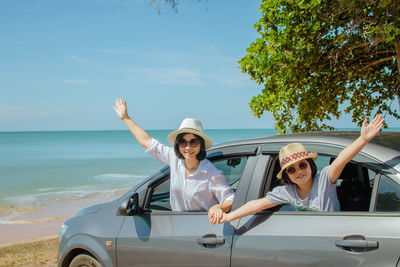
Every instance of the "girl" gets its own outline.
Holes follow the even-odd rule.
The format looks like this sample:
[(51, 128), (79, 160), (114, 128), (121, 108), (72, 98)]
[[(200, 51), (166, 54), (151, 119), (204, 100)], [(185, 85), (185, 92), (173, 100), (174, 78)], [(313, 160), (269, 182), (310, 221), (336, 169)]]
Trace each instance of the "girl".
[(170, 166), (170, 203), (173, 211), (208, 211), (209, 218), (211, 223), (215, 223), (222, 218), (223, 212), (229, 212), (231, 208), (234, 195), (232, 188), (228, 185), (225, 176), (209, 160), (205, 159), (206, 155), (206, 150), (212, 146), (212, 142), (210, 138), (204, 134), (202, 125), (200, 121), (196, 119), (188, 118), (184, 119), (179, 129), (169, 134), (168, 139), (173, 148), (164, 145), (152, 138), (128, 116), (127, 107), (127, 101), (123, 102), (120, 97), (115, 103), (114, 110), (119, 117), (126, 125), (133, 135), (142, 146), (146, 148), (146, 152), (162, 163)]
[(317, 157), (317, 153), (308, 152), (301, 143), (292, 143), (281, 148), (279, 155), (281, 170), (278, 174), (277, 177), (282, 179), (285, 185), (274, 188), (271, 192), (268, 192), (265, 198), (250, 201), (231, 213), (224, 213), (222, 217), (217, 223), (225, 223), (278, 205), (288, 203), (316, 209), (323, 211), (339, 211), (340, 207), (336, 192), (336, 182), (348, 162), (373, 138), (377, 135), (383, 126), (384, 120), (381, 115), (377, 115), (368, 126), (365, 118), (362, 127), (360, 136), (351, 144), (340, 152), (337, 158), (333, 161), (331, 165), (322, 169), (320, 173), (316, 176), (316, 167), (314, 162)]

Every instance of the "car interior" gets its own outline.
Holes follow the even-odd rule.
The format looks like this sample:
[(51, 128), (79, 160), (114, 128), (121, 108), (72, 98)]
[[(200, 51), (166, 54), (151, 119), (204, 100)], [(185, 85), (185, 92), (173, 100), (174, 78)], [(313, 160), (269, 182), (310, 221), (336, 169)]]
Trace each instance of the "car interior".
[[(355, 163), (350, 162), (345, 167), (337, 182), (337, 195), (340, 203), (341, 211), (368, 211), (369, 207), (372, 189), (370, 182), (367, 168)], [(169, 176), (151, 187), (154, 191), (150, 192), (151, 199), (148, 200), (147, 205), (151, 210), (162, 210), (166, 211), (171, 210), (169, 202)], [(246, 161), (245, 158), (232, 158), (214, 162), (218, 168), (222, 170), (227, 178), (229, 183), (235, 191), (239, 181), (243, 167)], [(270, 190), (271, 190), (277, 186), (282, 185), (281, 180), (276, 177), (277, 173), (280, 171), (279, 160), (277, 154), (274, 159), (272, 177), (270, 176), (270, 183), (265, 186)], [(280, 206), (280, 210), (291, 210), (289, 205)], [(324, 156), (327, 158), (326, 162), (332, 163), (335, 157), (330, 157)], [(266, 192), (261, 192), (261, 196), (265, 196)]]
[[(349, 162), (344, 169), (337, 181), (337, 193), (338, 199), (340, 203), (341, 211), (368, 211), (369, 207), (372, 189), (372, 185), (370, 183), (368, 173), (368, 169), (358, 164), (353, 163)], [(279, 160), (276, 157), (274, 165), (274, 169), (270, 186), (271, 191), (274, 187), (282, 185), (281, 180), (276, 177), (276, 176), (280, 170)], [(330, 159), (330, 164), (336, 158), (332, 157)]]
[[(368, 175), (368, 170), (364, 167), (355, 164), (350, 162), (345, 167), (337, 182), (337, 195), (340, 203), (341, 211), (368, 211), (369, 207), (372, 189), (370, 186)], [(332, 157), (331, 162), (335, 159)]]
[[(170, 185), (169, 180), (169, 173), (166, 177), (149, 186), (149, 192), (147, 193), (148, 199), (145, 200), (145, 207), (150, 207), (146, 210), (172, 211), (171, 210), (169, 199), (169, 189)], [(236, 191), (242, 173), (245, 165), (246, 165), (247, 157), (233, 157), (213, 162), (217, 168), (223, 172), (230, 186), (232, 187), (233, 191)]]

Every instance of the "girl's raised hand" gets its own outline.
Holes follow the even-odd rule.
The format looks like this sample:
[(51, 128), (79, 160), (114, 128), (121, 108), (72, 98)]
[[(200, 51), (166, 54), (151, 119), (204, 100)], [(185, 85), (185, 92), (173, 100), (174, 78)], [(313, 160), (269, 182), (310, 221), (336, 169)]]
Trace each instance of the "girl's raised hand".
[(384, 118), (382, 118), (382, 114), (381, 114), (379, 115), (378, 115), (367, 125), (368, 120), (366, 119), (364, 120), (361, 131), (361, 136), (368, 142), (376, 136), (380, 131), (384, 124)]

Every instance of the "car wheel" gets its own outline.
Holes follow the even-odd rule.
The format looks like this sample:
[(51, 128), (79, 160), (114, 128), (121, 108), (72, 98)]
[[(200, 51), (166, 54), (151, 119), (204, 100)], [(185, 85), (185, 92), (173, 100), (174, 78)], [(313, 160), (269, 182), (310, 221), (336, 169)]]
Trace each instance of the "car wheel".
[(69, 267), (101, 267), (101, 265), (96, 259), (91, 256), (87, 254), (80, 254), (73, 259), (70, 264)]

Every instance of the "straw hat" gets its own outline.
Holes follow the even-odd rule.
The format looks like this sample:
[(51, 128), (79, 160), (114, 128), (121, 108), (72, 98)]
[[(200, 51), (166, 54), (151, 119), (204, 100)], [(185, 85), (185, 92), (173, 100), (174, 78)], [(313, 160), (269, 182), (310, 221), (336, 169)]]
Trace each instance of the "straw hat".
[(298, 143), (290, 143), (280, 149), (279, 157), (281, 169), (279, 173), (277, 175), (278, 178), (282, 178), (282, 172), (289, 166), (296, 162), (306, 159), (310, 158), (314, 160), (315, 161), (318, 155), (317, 153), (312, 152), (308, 152), (304, 146), (302, 144)]
[(210, 138), (206, 135), (204, 133), (202, 124), (200, 120), (191, 118), (185, 118), (182, 122), (178, 130), (173, 131), (173, 132), (168, 135), (168, 142), (173, 146), (174, 146), (176, 138), (179, 134), (184, 133), (191, 133), (199, 136), (202, 137), (205, 143), (205, 149), (207, 149), (211, 147), (212, 146), (212, 142)]

